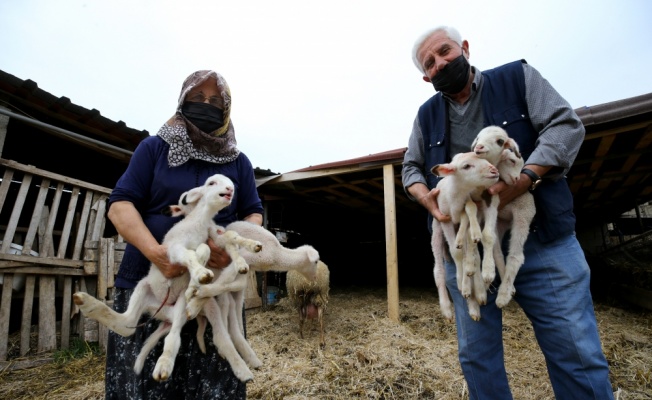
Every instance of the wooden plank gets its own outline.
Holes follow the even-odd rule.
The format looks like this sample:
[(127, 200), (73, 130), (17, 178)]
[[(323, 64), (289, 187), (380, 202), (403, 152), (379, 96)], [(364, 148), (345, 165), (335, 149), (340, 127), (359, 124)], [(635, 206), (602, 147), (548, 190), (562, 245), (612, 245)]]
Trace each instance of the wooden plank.
[(78, 268), (83, 267), (83, 260), (79, 260), (61, 259), (53, 257), (47, 257), (39, 255), (39, 257), (32, 256), (28, 255), (6, 254), (0, 253), (0, 268), (5, 268), (3, 262), (4, 261), (18, 262), (31, 264), (35, 264), (54, 265), (63, 267), (67, 267)]
[(36, 279), (35, 275), (29, 274), (26, 278), (22, 312), (20, 338), (20, 355), (23, 356), (27, 354), (31, 348), (31, 332), (33, 307), (35, 288), (35, 283)]
[[(85, 339), (85, 333), (87, 318), (80, 312), (77, 313), (78, 319), (78, 323), (77, 330), (79, 334), (82, 339)], [(88, 293), (88, 290), (85, 282), (86, 278), (82, 277), (79, 281), (80, 286), (78, 291)]]
[[(116, 264), (115, 257), (116, 259), (115, 242), (113, 239), (106, 239), (108, 248), (107, 249), (107, 288), (114, 288), (115, 284)], [(111, 299), (110, 292), (107, 292), (107, 299)]]
[(107, 259), (107, 240), (103, 239), (104, 240), (100, 240), (100, 246), (99, 250), (100, 254), (98, 262), (97, 285), (97, 298), (104, 301), (106, 300), (107, 292), (107, 278), (108, 274)]
[(44, 365), (52, 362), (55, 360), (49, 356), (49, 358), (37, 359), (24, 360), (16, 361), (0, 361), (0, 370), (4, 372), (5, 371), (12, 371), (19, 370), (28, 369)]
[(84, 203), (81, 215), (79, 219), (79, 225), (77, 228), (74, 245), (72, 259), (75, 260), (79, 260), (81, 256), (88, 220), (92, 203), (93, 193), (92, 191), (87, 191), (85, 195)]
[(258, 294), (256, 275), (256, 271), (250, 270), (248, 274), (247, 281), (247, 286), (245, 292), (245, 309), (253, 308), (262, 306), (262, 298)]
[(39, 307), (38, 352), (41, 352), (56, 349), (56, 320), (55, 297), (55, 278), (50, 276), (41, 276), (39, 279)]
[(2, 183), (0, 185), (0, 212), (5, 203), (6, 198), (13, 176), (14, 171), (11, 169), (7, 169), (4, 171)]
[(61, 329), (61, 340), (60, 349), (68, 349), (70, 344), (71, 322), (70, 322), (72, 317), (71, 313), (72, 297), (72, 277), (65, 277), (63, 287), (63, 302), (62, 306)]
[(44, 206), (48, 192), (50, 183), (49, 179), (42, 179), (38, 196), (34, 208), (29, 226), (23, 246), (23, 254), (28, 255), (33, 247), (34, 240), (38, 231), (39, 224), (41, 220)]
[(47, 266), (34, 266), (30, 267), (8, 268), (3, 268), (1, 271), (4, 273), (22, 273), (26, 274), (47, 275), (62, 276), (60, 275), (69, 276), (84, 276), (84, 271), (80, 268), (59, 268)]
[(75, 212), (79, 196), (80, 187), (74, 187), (71, 193), (71, 197), (69, 202), (66, 216), (63, 229), (61, 233), (59, 247), (57, 254), (57, 258), (65, 258), (67, 246), (68, 244), (72, 229)]
[(395, 322), (399, 322), (399, 295), (398, 272), (397, 241), (395, 193), (395, 188), (393, 174), (393, 167), (391, 164), (383, 165), (384, 187), (385, 219), (386, 262), (387, 276), (388, 310), (388, 317)]
[(4, 361), (7, 359), (8, 347), (9, 326), (11, 305), (12, 296), (13, 276), (11, 275), (4, 275), (4, 281), (0, 303), (0, 361)]
[(98, 241), (102, 236), (104, 225), (105, 217), (104, 219), (105, 214), (106, 202), (107, 196), (99, 195), (94, 205), (95, 213), (93, 220), (93, 226), (90, 237), (87, 239), (93, 241)]
[(0, 165), (16, 170), (24, 171), (28, 173), (46, 177), (52, 180), (58, 181), (83, 188), (98, 192), (109, 194), (111, 193), (112, 189), (92, 184), (87, 182), (51, 172), (33, 167), (35, 166), (20, 164), (15, 161), (0, 158)]
[(262, 298), (258, 297), (259, 298), (246, 298), (244, 304), (245, 309), (257, 308), (262, 307)]
[(24, 205), (25, 199), (31, 183), (32, 175), (25, 175), (24, 177), (15, 202), (14, 207), (7, 226), (0, 251), (2, 253), (7, 253), (13, 240), (14, 234)]
[(44, 237), (44, 242), (43, 246), (45, 250), (44, 255), (50, 256), (54, 256), (53, 234), (54, 226), (57, 216), (62, 195), (63, 189), (63, 183), (59, 182), (56, 189), (53, 199), (51, 204), (49, 217), (47, 223), (46, 229)]

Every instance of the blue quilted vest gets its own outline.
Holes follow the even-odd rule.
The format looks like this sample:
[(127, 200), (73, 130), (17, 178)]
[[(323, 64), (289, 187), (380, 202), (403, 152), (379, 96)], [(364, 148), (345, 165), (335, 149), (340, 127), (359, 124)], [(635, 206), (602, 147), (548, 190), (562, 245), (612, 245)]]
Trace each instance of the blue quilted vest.
[[(506, 130), (510, 136), (516, 140), (525, 159), (529, 157), (534, 148), (538, 134), (531, 125), (525, 99), (525, 82), (522, 63), (526, 60), (520, 60), (483, 72), (482, 100), (485, 126), (496, 125)], [(537, 210), (532, 228), (542, 242), (548, 242), (574, 232), (576, 219), (573, 210), (573, 198), (565, 178), (554, 181), (545, 179), (533, 193)], [(432, 166), (450, 161), (452, 157), (449, 150), (448, 108), (441, 93), (437, 93), (420, 107), (418, 117), (423, 135), (428, 186), (433, 189), (437, 184), (439, 178), (429, 171)]]

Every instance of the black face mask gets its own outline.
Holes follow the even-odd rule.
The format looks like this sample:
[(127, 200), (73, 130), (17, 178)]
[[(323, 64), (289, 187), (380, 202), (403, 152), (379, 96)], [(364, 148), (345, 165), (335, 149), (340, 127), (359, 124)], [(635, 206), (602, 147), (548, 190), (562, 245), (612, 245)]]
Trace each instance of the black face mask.
[(191, 102), (184, 102), (181, 109), (183, 115), (194, 125), (202, 131), (206, 133), (211, 133), (218, 129), (224, 125), (224, 119), (223, 110), (207, 103)]
[(463, 53), (461, 55), (449, 63), (431, 79), (431, 81), (436, 91), (439, 91), (448, 94), (456, 94), (462, 91), (467, 84), (470, 72), (470, 65)]

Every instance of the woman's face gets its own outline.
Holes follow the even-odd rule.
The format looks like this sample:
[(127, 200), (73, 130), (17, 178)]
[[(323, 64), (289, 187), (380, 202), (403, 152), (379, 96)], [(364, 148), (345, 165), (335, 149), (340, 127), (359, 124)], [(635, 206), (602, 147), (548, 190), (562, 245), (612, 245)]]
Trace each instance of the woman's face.
[(208, 103), (220, 109), (224, 109), (224, 102), (222, 98), (215, 78), (209, 77), (208, 79), (191, 89), (186, 96), (185, 100), (191, 102)]

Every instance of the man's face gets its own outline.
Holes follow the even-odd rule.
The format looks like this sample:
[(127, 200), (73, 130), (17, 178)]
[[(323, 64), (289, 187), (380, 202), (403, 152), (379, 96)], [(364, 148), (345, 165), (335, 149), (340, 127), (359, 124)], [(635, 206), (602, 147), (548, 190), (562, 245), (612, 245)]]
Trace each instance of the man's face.
[[(425, 72), (423, 79), (429, 83), (438, 71), (442, 69), (451, 61), (458, 57), (463, 52), (462, 47), (449, 38), (444, 31), (438, 31), (423, 42), (417, 53), (418, 60), (424, 68)], [(466, 46), (466, 41), (464, 41), (462, 46)]]

